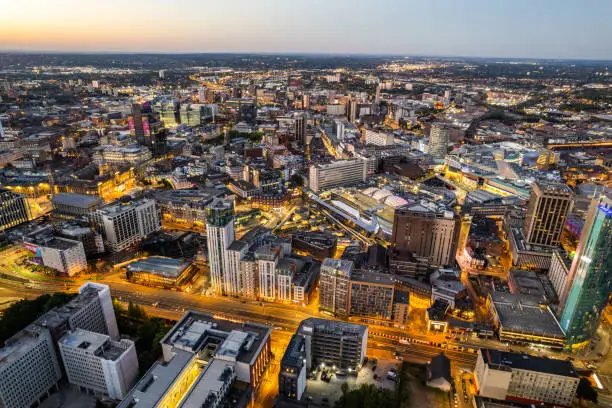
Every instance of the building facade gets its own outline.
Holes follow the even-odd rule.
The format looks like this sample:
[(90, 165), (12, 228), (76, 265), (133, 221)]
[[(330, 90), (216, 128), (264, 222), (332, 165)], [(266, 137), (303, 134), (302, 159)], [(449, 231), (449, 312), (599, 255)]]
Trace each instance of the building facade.
[(142, 199), (133, 202), (108, 205), (97, 210), (92, 216), (95, 224), (99, 232), (103, 233), (106, 247), (112, 252), (118, 252), (126, 249), (138, 243), (150, 234), (161, 229), (161, 216), (155, 200), (149, 199)]
[(87, 268), (87, 261), (83, 243), (80, 241), (58, 237), (54, 237), (39, 246), (42, 258), (43, 264), (48, 267), (71, 276), (84, 270)]
[(459, 217), (451, 211), (445, 210), (432, 209), (418, 205), (396, 209), (393, 222), (392, 243), (395, 251), (400, 254), (405, 253), (410, 253), (420, 257), (429, 257), (432, 264), (440, 266), (450, 265), (454, 262), (460, 228)]
[(368, 327), (361, 325), (315, 318), (310, 318), (301, 322), (296, 334), (303, 336), (305, 340), (306, 360), (306, 370), (311, 370), (315, 367), (333, 367), (343, 369), (358, 370), (363, 362), (367, 348), (368, 332)]
[(228, 249), (235, 239), (234, 218), (234, 204), (232, 200), (217, 198), (206, 207), (206, 226), (208, 253), (211, 276), (211, 285), (216, 294), (223, 295), (234, 294), (229, 274), (240, 272), (230, 268)]
[(348, 316), (350, 308), (349, 298), (351, 273), (353, 269), (354, 265), (352, 261), (326, 258), (321, 265), (320, 274), (320, 310), (332, 313), (333, 314), (343, 316)]
[(531, 244), (549, 246), (558, 246), (565, 224), (566, 218), (572, 204), (573, 195), (571, 190), (566, 184), (552, 183), (534, 183), (532, 188), (523, 228), (525, 240)]
[(338, 161), (328, 164), (320, 164), (312, 165), (309, 170), (309, 186), (315, 193), (339, 186), (359, 183), (365, 181), (367, 175), (365, 161), (357, 159), (351, 160)]
[(281, 360), (281, 365), (279, 375), (279, 394), (293, 400), (300, 400), (306, 388), (306, 347), (305, 338), (298, 334), (294, 334), (289, 343)]
[(0, 406), (8, 408), (28, 407), (37, 403), (55, 387), (62, 376), (61, 360), (56, 351), (55, 344), (70, 330), (82, 329), (108, 335), (114, 339), (118, 338), (118, 331), (111, 298), (108, 286), (96, 283), (89, 282), (79, 287), (79, 295), (65, 305), (53, 308), (7, 340), (0, 350)]
[(429, 138), (428, 153), (435, 159), (440, 160), (444, 159), (448, 152), (448, 144), (450, 140), (450, 129), (443, 124), (434, 124), (431, 128)]
[(605, 308), (612, 289), (612, 197), (603, 197), (592, 201), (567, 281), (566, 288), (561, 297), (560, 310), (562, 307), (561, 325), (566, 332), (567, 346), (573, 348), (587, 345), (596, 332), (601, 320), (601, 316)]
[(111, 340), (109, 336), (79, 329), (67, 334), (58, 342), (59, 348), (66, 374), (69, 383), (97, 394), (101, 394), (113, 399), (122, 399), (132, 387), (138, 375), (138, 363), (134, 341), (124, 339), (117, 341)]
[(30, 208), (26, 198), (22, 195), (9, 190), (0, 188), (0, 232), (28, 221), (30, 218)]
[(479, 396), (501, 400), (508, 400), (528, 404), (571, 407), (577, 389), (579, 378), (570, 362), (566, 360), (556, 360), (547, 358), (535, 357), (523, 354), (481, 348), (479, 349), (474, 375), (476, 388)]

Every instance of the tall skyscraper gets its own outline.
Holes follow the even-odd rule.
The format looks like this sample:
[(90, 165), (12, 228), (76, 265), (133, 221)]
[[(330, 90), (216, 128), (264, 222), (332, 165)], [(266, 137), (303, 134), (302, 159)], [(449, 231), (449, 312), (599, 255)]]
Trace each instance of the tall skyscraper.
[(428, 150), (428, 153), (436, 159), (440, 160), (444, 159), (448, 152), (448, 145), (450, 138), (450, 129), (443, 124), (439, 123), (437, 124), (433, 124), (430, 131)]
[(211, 282), (213, 289), (217, 295), (225, 295), (233, 293), (228, 286), (230, 281), (225, 275), (229, 273), (230, 263), (228, 249), (235, 239), (234, 214), (234, 204), (232, 200), (217, 198), (206, 208), (206, 223), (207, 241), (209, 261), (211, 276)]
[(142, 106), (135, 102), (132, 106), (132, 115), (129, 120), (132, 133), (136, 138), (137, 142), (142, 145), (145, 145), (145, 130), (143, 126), (143, 121)]
[(304, 143), (307, 126), (307, 122), (305, 114), (301, 113), (295, 116), (295, 140), (301, 143)]
[(537, 182), (533, 184), (524, 224), (524, 237), (527, 242), (531, 244), (550, 246), (558, 246), (572, 201), (573, 195), (571, 190), (567, 185), (559, 183), (543, 183)]
[(600, 323), (601, 316), (612, 290), (612, 197), (601, 197), (592, 201), (575, 256), (573, 260), (565, 290), (561, 297), (559, 310), (563, 310), (560, 323), (566, 334), (566, 346), (571, 347), (585, 346), (594, 335)]
[(156, 114), (143, 113), (143, 108), (141, 104), (136, 103), (132, 105), (132, 114), (129, 118), (129, 124), (131, 133), (140, 145), (146, 146), (155, 154), (164, 154), (166, 150), (167, 140), (167, 132), (162, 123)]

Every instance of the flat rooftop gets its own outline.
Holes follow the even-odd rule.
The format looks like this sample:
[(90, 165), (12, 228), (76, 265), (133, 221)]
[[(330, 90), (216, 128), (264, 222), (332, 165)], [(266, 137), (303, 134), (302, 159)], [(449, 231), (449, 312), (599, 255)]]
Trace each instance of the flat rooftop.
[(303, 360), (305, 356), (305, 342), (304, 337), (298, 334), (294, 334), (291, 339), (288, 345), (282, 358), (281, 363), (283, 365), (295, 366), (300, 367), (304, 364)]
[(80, 194), (66, 193), (59, 193), (55, 194), (51, 200), (54, 205), (64, 205), (87, 209), (94, 205), (98, 205), (102, 203), (102, 199), (100, 197), (96, 196)]
[(549, 307), (539, 303), (539, 298), (532, 296), (516, 294), (496, 292), (491, 292), (494, 307), (499, 318), (503, 331), (507, 332), (520, 333), (559, 338), (564, 338), (565, 334)]
[(118, 408), (148, 408), (155, 407), (163, 397), (179, 375), (187, 366), (190, 361), (195, 358), (194, 354), (180, 350), (175, 350), (173, 358), (168, 362), (156, 362), (132, 389), (130, 392), (118, 406)]
[(317, 318), (309, 318), (302, 321), (297, 331), (298, 334), (304, 334), (311, 335), (315, 332), (326, 332), (335, 334), (339, 336), (357, 336), (362, 337), (365, 333), (367, 336), (368, 327), (363, 325), (343, 322)]
[(68, 347), (77, 348), (84, 350), (89, 354), (95, 354), (103, 359), (113, 361), (117, 360), (126, 350), (122, 347), (117, 346), (119, 343), (111, 341), (109, 336), (81, 329), (78, 329), (67, 334), (59, 340), (59, 343)]
[(204, 369), (200, 374), (196, 382), (184, 398), (178, 408), (201, 408), (206, 406), (205, 403), (210, 395), (216, 396), (222, 389), (225, 383), (226, 377), (234, 375), (234, 369), (232, 364), (222, 360), (217, 359), (213, 359)]
[(111, 216), (120, 214), (124, 212), (132, 209), (149, 202), (154, 200), (146, 199), (139, 199), (141, 200), (136, 200), (125, 203), (116, 203), (108, 205), (98, 209), (100, 213)]
[(363, 270), (355, 270), (351, 272), (351, 282), (362, 282), (381, 285), (389, 285), (393, 286), (395, 283), (394, 275), (383, 273), (371, 271)]
[(571, 362), (566, 360), (562, 360), (538, 357), (523, 354), (483, 348), (479, 350), (482, 354), (484, 362), (494, 369), (515, 369), (532, 371), (569, 377), (579, 379)]
[(71, 248), (80, 244), (80, 241), (72, 240), (67, 239), (59, 237), (55, 237), (52, 239), (44, 242), (41, 246), (59, 250), (64, 251), (62, 250), (67, 250)]
[(259, 355), (259, 350), (267, 340), (272, 330), (270, 326), (247, 322), (241, 323), (216, 318), (209, 314), (192, 311), (188, 311), (181, 319), (166, 335), (160, 342), (171, 346), (175, 349), (196, 353), (200, 352), (207, 344), (212, 343), (218, 344), (217, 356), (221, 356), (250, 364)]
[(177, 259), (154, 256), (153, 256), (138, 260), (127, 265), (127, 269), (132, 272), (143, 272), (172, 278), (176, 278), (182, 274), (191, 264), (183, 259)]

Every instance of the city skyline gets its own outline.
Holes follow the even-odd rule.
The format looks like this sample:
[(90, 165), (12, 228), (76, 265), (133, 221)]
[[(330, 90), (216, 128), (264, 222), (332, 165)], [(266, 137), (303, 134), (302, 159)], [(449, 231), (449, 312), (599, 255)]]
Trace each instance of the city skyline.
[(453, 2), (446, 0), (433, 5), (423, 2), (404, 2), (387, 0), (382, 3), (362, 0), (350, 2), (342, 0), (329, 4), (319, 0), (303, 5), (268, 0), (255, 3), (239, 0), (218, 4), (205, 5), (191, 0), (183, 0), (171, 6), (160, 1), (148, 2), (137, 0), (128, 3), (110, 0), (102, 10), (75, 0), (60, 0), (52, 5), (39, 0), (29, 0), (5, 5), (0, 21), (0, 51), (67, 52), (188, 53), (272, 53), (378, 55), (415, 55), (504, 58), (581, 59), (612, 59), (612, 29), (605, 20), (612, 10), (612, 4), (599, 0), (591, 0), (588, 7), (569, 1), (558, 2), (555, 8), (527, 1), (490, 3), (482, 0)]

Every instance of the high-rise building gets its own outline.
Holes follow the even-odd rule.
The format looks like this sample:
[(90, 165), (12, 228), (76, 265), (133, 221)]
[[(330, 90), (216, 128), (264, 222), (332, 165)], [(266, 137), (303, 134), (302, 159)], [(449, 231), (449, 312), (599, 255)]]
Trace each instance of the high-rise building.
[(307, 120), (305, 115), (304, 113), (300, 113), (295, 115), (295, 140), (301, 143), (304, 143), (306, 135), (307, 124)]
[(49, 330), (35, 325), (30, 325), (6, 341), (4, 348), (0, 349), (0, 406), (8, 408), (15, 408), (28, 407), (40, 401), (52, 388), (56, 387), (62, 375), (61, 369), (54, 348), (54, 344)]
[(571, 407), (577, 390), (579, 379), (570, 361), (531, 356), (526, 354), (508, 352), (490, 349), (480, 348), (478, 354), (474, 374), (475, 384), (478, 395), (499, 400), (506, 400), (535, 405), (543, 405)]
[(368, 336), (368, 327), (363, 325), (316, 318), (309, 318), (301, 322), (296, 334), (303, 336), (305, 340), (305, 357), (307, 370), (311, 370), (315, 367), (324, 366), (333, 367), (344, 369), (358, 370), (363, 362), (366, 353)]
[(358, 102), (351, 98), (348, 103), (347, 112), (348, 121), (352, 123), (354, 123), (357, 117)]
[(16, 226), (29, 220), (30, 216), (30, 208), (27, 199), (22, 195), (11, 191), (7, 189), (0, 189), (0, 231)]
[(66, 375), (69, 383), (93, 392), (103, 394), (113, 399), (122, 399), (132, 387), (138, 375), (138, 362), (136, 354), (135, 343), (125, 338), (119, 341), (112, 340), (108, 335), (78, 329), (68, 333), (58, 341), (58, 345)]
[(106, 247), (112, 252), (119, 252), (139, 242), (150, 234), (161, 229), (161, 214), (154, 199), (143, 199), (125, 203), (119, 203), (106, 206), (95, 211), (92, 216), (95, 225), (99, 232), (103, 234)]
[(293, 400), (300, 400), (306, 387), (306, 350), (305, 337), (295, 333), (292, 337), (282, 358), (279, 375), (279, 394)]
[(140, 145), (148, 147), (154, 154), (164, 154), (167, 146), (167, 132), (159, 118), (159, 114), (143, 113), (143, 107), (139, 104), (132, 104), (132, 114), (129, 118), (130, 131)]
[(561, 297), (559, 310), (563, 310), (560, 323), (566, 334), (566, 346), (571, 347), (578, 347), (586, 345), (594, 335), (600, 323), (602, 313), (612, 290), (612, 197), (601, 197), (592, 201), (567, 280), (566, 288)]
[(356, 160), (348, 160), (338, 161), (328, 164), (317, 164), (310, 166), (309, 173), (309, 183), (310, 189), (316, 193), (330, 188), (344, 185), (355, 184), (365, 181), (367, 174), (366, 161), (358, 159)]
[(437, 206), (432, 203), (419, 202), (413, 205), (409, 205), (395, 210), (392, 236), (393, 252), (400, 256), (407, 253), (413, 254), (419, 257), (429, 257), (434, 265), (443, 266), (452, 264), (455, 257), (460, 227), (459, 218), (455, 213), (445, 208)]
[(8, 339), (0, 350), (0, 406), (8, 408), (28, 407), (38, 402), (56, 385), (62, 376), (62, 367), (54, 345), (70, 330), (82, 329), (93, 332), (106, 334), (116, 340), (119, 334), (113, 308), (109, 287), (102, 284), (88, 282), (80, 287), (78, 296), (65, 305), (54, 308)]
[(567, 185), (559, 183), (544, 183), (536, 182), (532, 186), (528, 207), (524, 223), (524, 237), (527, 242), (534, 245), (555, 246), (559, 245), (561, 235), (565, 224), (566, 218), (571, 206), (573, 194), (571, 190)]
[(279, 251), (277, 249), (265, 247), (260, 247), (255, 253), (255, 258), (258, 262), (259, 278), (259, 297), (266, 300), (275, 300), (277, 292), (277, 273), (276, 269), (279, 261), (280, 255)]
[(448, 145), (450, 138), (450, 129), (443, 124), (433, 124), (431, 128), (429, 138), (428, 153), (435, 159), (440, 160), (444, 159), (448, 152)]
[[(217, 198), (206, 207), (206, 226), (208, 253), (211, 276), (211, 281), (212, 287), (216, 294), (221, 295), (233, 294), (234, 292), (230, 284), (232, 280), (228, 275), (230, 272), (228, 249), (235, 239), (234, 212), (234, 204), (232, 200)], [(235, 273), (240, 273), (236, 269)]]
[(320, 310), (326, 311), (341, 316), (348, 316), (350, 308), (349, 299), (351, 274), (354, 266), (353, 261), (329, 258), (326, 258), (323, 262), (320, 269)]
[(393, 306), (395, 283), (393, 275), (371, 271), (361, 271), (352, 271), (350, 283), (349, 310), (350, 316), (356, 316), (371, 317), (381, 319), (391, 319), (393, 312)]
[(211, 104), (183, 104), (180, 108), (180, 117), (181, 123), (192, 127), (204, 125), (213, 120), (216, 114), (217, 105)]
[(146, 124), (146, 129), (143, 120), (142, 105), (135, 103), (132, 106), (132, 114), (129, 120), (131, 133), (135, 136), (138, 143), (145, 146), (145, 133), (149, 133), (148, 122)]

